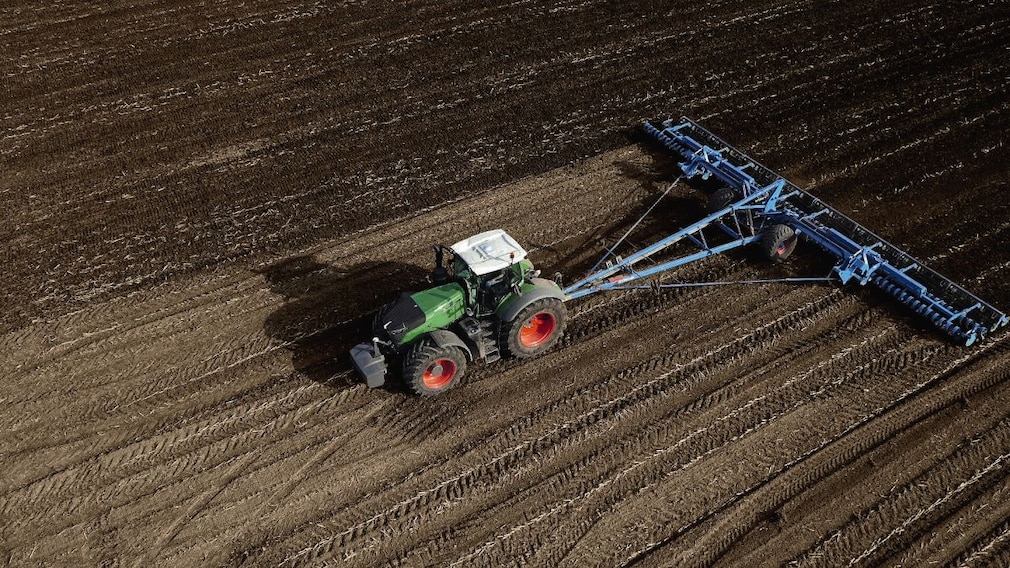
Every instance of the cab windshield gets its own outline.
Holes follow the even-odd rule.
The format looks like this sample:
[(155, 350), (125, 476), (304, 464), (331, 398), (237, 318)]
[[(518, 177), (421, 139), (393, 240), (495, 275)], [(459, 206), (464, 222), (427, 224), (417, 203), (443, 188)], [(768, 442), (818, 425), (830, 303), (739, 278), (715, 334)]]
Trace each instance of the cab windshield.
[(462, 258), (458, 256), (454, 256), (453, 271), (455, 278), (473, 282), (474, 275), (466, 262)]

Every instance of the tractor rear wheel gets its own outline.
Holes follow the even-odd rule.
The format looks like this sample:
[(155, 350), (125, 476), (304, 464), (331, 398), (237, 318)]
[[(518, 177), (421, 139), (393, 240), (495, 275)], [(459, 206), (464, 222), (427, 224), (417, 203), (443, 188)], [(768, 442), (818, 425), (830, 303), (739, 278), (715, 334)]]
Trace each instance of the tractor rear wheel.
[(503, 322), (502, 329), (503, 345), (509, 354), (518, 358), (532, 358), (549, 350), (562, 336), (566, 323), (566, 310), (560, 299), (554, 298), (543, 298), (532, 302), (520, 311), (512, 321)]
[(466, 358), (463, 352), (458, 347), (450, 346), (443, 347), (426, 340), (422, 340), (413, 346), (404, 358), (403, 371), (403, 378), (409, 388), (415, 393), (422, 396), (432, 396), (443, 392), (457, 384), (464, 375), (466, 370)]
[(764, 233), (760, 242), (760, 246), (763, 253), (767, 258), (774, 262), (780, 262), (786, 260), (792, 253), (795, 249), (798, 241), (798, 237), (793, 229), (787, 225), (777, 224), (768, 228)]

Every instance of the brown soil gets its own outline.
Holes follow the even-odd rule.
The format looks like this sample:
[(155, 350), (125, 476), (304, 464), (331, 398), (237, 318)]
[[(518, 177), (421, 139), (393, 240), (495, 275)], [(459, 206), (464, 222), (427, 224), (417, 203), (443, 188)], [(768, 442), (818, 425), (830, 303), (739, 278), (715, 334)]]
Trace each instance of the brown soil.
[[(0, 189), (3, 205), (0, 343), (0, 561), (24, 565), (293, 566), (624, 566), (1004, 566), (1010, 563), (1010, 381), (1010, 335), (1001, 332), (975, 348), (960, 348), (880, 293), (858, 288), (774, 285), (596, 295), (570, 304), (571, 322), (562, 344), (541, 359), (471, 365), (465, 384), (442, 397), (419, 400), (397, 386), (369, 391), (350, 370), (346, 350), (365, 336), (371, 311), (424, 279), (432, 245), (500, 226), (527, 245), (538, 267), (575, 277), (665, 189), (676, 163), (636, 134), (641, 119), (689, 115), (1004, 310), (1010, 307), (1009, 170), (1010, 11), (1000, 3), (845, 2), (545, 3), (232, 1), (67, 3), (2, 7)], [(733, 279), (816, 272), (826, 265), (819, 251), (802, 246), (786, 266), (771, 267), (747, 253), (725, 255), (686, 269), (682, 276)], [(702, 212), (703, 187), (680, 183), (631, 240), (639, 244)]]

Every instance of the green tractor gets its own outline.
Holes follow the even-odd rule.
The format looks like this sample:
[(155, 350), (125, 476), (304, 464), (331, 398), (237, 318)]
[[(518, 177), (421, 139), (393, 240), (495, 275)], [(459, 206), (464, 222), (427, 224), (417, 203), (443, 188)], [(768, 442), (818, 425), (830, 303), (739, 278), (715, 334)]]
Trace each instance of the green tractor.
[[(389, 367), (399, 367), (405, 384), (415, 393), (426, 396), (441, 393), (458, 383), (465, 373), (467, 364), (477, 359), (492, 362), (505, 355), (521, 358), (535, 357), (550, 349), (562, 336), (566, 323), (565, 295), (555, 282), (541, 278), (522, 247), (503, 230), (492, 230), (456, 243), (451, 247), (435, 245), (435, 267), (429, 279), (436, 286), (413, 294), (406, 294), (380, 309), (374, 320), (372, 342), (356, 345), (351, 351), (353, 363), (370, 388), (384, 385)], [(452, 257), (445, 266), (446, 252)]]

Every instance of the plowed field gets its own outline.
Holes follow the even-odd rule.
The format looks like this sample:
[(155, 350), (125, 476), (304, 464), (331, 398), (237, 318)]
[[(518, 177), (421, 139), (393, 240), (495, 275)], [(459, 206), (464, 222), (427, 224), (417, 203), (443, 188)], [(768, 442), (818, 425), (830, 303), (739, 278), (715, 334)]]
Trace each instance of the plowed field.
[[(676, 162), (636, 133), (641, 119), (689, 116), (1002, 309), (1010, 309), (1010, 140), (1010, 7), (1004, 2), (416, 2), (142, 1), (13, 3), (0, 7), (0, 198), (7, 220), (0, 229), (0, 560), (12, 566), (1007, 566), (1010, 557), (1010, 335), (1000, 332), (974, 348), (959, 347), (882, 294), (856, 287), (780, 284), (600, 294), (570, 303), (570, 325), (560, 345), (539, 360), (471, 364), (465, 383), (442, 397), (420, 400), (396, 386), (370, 391), (352, 373), (346, 351), (365, 336), (372, 312), (404, 289), (419, 288), (430, 265), (430, 245), (501, 227), (517, 237), (543, 272), (576, 277), (659, 196), (675, 176)], [(813, 246), (801, 246), (790, 262), (773, 267), (751, 253), (728, 254), (689, 267), (676, 276), (727, 280), (822, 274), (831, 264)], [(706, 188), (681, 181), (629, 240), (639, 246), (704, 212)]]

